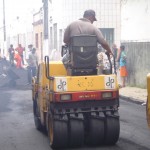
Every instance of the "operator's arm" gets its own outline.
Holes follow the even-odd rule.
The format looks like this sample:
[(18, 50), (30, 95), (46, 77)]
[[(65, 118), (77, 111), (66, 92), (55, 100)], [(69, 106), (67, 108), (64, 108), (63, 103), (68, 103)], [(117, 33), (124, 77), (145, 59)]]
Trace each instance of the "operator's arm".
[(102, 41), (101, 39), (101, 43), (100, 43), (105, 50), (107, 50), (108, 53), (113, 55), (113, 54), (108, 44), (105, 40), (104, 38)]
[(100, 30), (98, 29), (96, 29), (95, 33), (96, 31), (96, 34), (98, 41), (105, 50), (107, 50), (108, 53), (113, 55), (112, 51), (109, 46), (107, 42), (104, 38)]

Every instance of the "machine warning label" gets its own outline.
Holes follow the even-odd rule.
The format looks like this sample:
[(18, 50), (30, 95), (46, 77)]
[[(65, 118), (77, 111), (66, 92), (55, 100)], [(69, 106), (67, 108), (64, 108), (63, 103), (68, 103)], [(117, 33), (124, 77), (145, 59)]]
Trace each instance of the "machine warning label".
[(67, 79), (62, 77), (63, 78), (58, 77), (60, 78), (56, 78), (56, 91), (60, 91), (58, 92), (63, 91), (67, 91)]
[(105, 76), (105, 89), (115, 89), (115, 77), (113, 76)]

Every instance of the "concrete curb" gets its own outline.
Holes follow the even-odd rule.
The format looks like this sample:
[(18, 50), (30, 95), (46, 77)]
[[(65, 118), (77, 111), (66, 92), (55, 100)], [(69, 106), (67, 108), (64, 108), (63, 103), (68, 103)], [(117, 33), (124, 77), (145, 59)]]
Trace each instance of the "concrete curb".
[(133, 98), (121, 95), (118, 96), (123, 100), (137, 104), (143, 105), (142, 104), (146, 102), (143, 100), (139, 100), (138, 98), (138, 100)]

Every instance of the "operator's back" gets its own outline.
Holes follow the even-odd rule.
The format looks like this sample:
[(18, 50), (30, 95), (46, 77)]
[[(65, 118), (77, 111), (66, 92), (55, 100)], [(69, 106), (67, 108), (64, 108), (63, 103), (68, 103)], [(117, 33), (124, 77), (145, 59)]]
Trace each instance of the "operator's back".
[(71, 23), (69, 27), (70, 37), (74, 36), (75, 35), (86, 34), (91, 35), (95, 35), (95, 27), (91, 24), (89, 20), (85, 18), (82, 18), (78, 20)]

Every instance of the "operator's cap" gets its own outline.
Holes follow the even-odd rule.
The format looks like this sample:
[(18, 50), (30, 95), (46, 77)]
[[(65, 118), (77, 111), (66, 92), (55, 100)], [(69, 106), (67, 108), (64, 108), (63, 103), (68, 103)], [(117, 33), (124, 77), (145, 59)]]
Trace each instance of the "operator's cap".
[(94, 17), (94, 21), (97, 21), (96, 16), (95, 18), (96, 15), (94, 10), (90, 9), (86, 10), (84, 13), (84, 17), (89, 16), (93, 16)]

